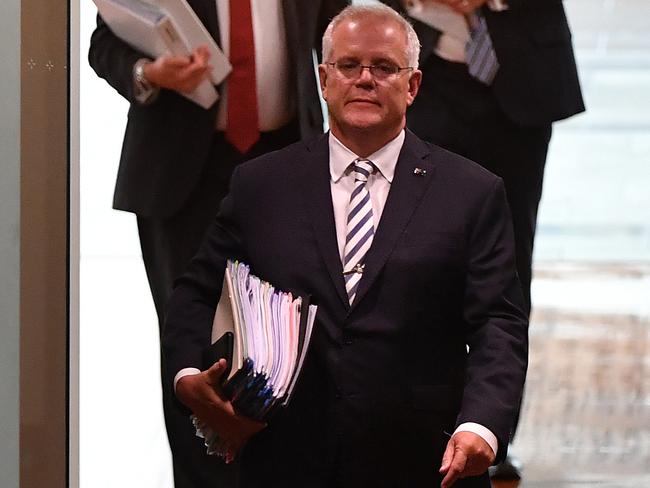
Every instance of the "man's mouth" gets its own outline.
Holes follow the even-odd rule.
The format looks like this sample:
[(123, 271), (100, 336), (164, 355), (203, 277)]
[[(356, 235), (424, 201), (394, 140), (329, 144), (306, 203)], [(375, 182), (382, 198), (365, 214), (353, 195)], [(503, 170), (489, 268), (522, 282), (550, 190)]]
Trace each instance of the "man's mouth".
[(350, 100), (349, 99), (348, 103), (364, 103), (368, 104), (379, 105), (379, 104), (376, 100), (364, 98), (355, 98)]

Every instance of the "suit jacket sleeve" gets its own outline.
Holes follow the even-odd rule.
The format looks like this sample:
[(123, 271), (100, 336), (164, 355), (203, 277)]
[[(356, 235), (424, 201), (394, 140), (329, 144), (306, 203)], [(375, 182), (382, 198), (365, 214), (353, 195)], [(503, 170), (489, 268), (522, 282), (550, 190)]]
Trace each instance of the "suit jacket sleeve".
[(510, 216), (502, 180), (498, 179), (485, 199), (482, 208), (470, 234), (468, 265), (463, 308), (466, 342), (469, 347), (466, 380), (461, 407), (457, 422), (476, 422), (490, 429), (499, 440), (499, 458), (505, 456), (515, 413), (522, 393), (527, 365), (528, 349), (527, 331), (528, 321), (523, 308), (522, 293), (515, 269), (514, 242)]
[(97, 17), (97, 25), (91, 37), (88, 59), (90, 65), (99, 77), (103, 78), (119, 93), (131, 103), (135, 102), (132, 69), (137, 60), (148, 56), (132, 47), (117, 37), (111, 30), (99, 14)]
[(217, 218), (209, 229), (198, 253), (191, 261), (185, 274), (175, 282), (174, 289), (167, 305), (165, 325), (163, 331), (162, 344), (165, 361), (165, 379), (173, 385), (173, 378), (180, 369), (187, 367), (202, 369), (202, 352), (210, 343), (213, 318), (221, 290), (227, 258), (248, 261), (243, 253), (236, 209), (235, 197), (239, 171), (236, 168), (231, 181), (231, 192), (223, 201)]

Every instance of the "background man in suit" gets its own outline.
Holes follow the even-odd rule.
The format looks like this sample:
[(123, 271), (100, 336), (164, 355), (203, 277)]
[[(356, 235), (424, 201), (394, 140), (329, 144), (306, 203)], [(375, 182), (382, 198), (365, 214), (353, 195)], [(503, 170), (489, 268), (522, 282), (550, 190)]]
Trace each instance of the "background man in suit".
[[(188, 0), (190, 5), (233, 64), (233, 71), (219, 88), (220, 101), (206, 111), (178, 93), (192, 91), (207, 75), (210, 60), (204, 49), (199, 48), (189, 56), (164, 56), (152, 61), (116, 37), (100, 16), (91, 40), (89, 60), (93, 69), (131, 103), (114, 197), (114, 208), (136, 213), (144, 263), (161, 327), (164, 319), (164, 308), (175, 278), (180, 275), (196, 250), (226, 191), (232, 169), (242, 161), (322, 132), (322, 115), (314, 71), (312, 49), (319, 49), (321, 36), (327, 23), (347, 2), (340, 0), (301, 1), (297, 0)], [(196, 437), (187, 417), (173, 402), (173, 396), (166, 382), (162, 387), (165, 420), (174, 462), (174, 479), (177, 488), (215, 486), (215, 479), (227, 487), (233, 482), (230, 472), (219, 473), (223, 468), (218, 461), (205, 455), (201, 440)]]
[[(475, 43), (470, 42), (468, 47), (458, 41), (450, 31), (439, 30), (410, 17), (422, 44), (420, 60), (424, 81), (418, 97), (408, 113), (408, 126), (420, 137), (473, 160), (503, 178), (513, 219), (518, 273), (529, 313), (533, 249), (538, 207), (541, 197), (545, 163), (551, 135), (552, 122), (569, 117), (584, 110), (571, 41), (571, 35), (561, 0), (421, 0), (422, 6), (433, 1), (449, 6), (466, 17), (476, 27), (484, 20), (488, 36), (479, 36), (480, 28), (475, 30)], [(520, 478), (516, 460), (510, 459), (493, 474), (501, 478)], [(381, 0), (403, 13), (410, 12), (414, 15), (412, 0)], [(489, 59), (489, 51), (495, 55), (497, 62), (493, 71), (482, 74), (473, 68)], [(472, 55), (472, 50), (480, 43), (488, 56)]]
[[(323, 63), (319, 68), (322, 91), (329, 110), (331, 132), (314, 141), (296, 144), (236, 168), (220, 213), (184, 277), (179, 279), (170, 300), (163, 338), (170, 383), (174, 381), (177, 398), (219, 434), (231, 455), (241, 450), (241, 486), (326, 487), (422, 487), (443, 486), (488, 487), (487, 467), (505, 455), (513, 417), (522, 389), (527, 361), (527, 319), (516, 273), (511, 224), (502, 180), (472, 162), (422, 141), (405, 129), (405, 115), (420, 87), (421, 73), (417, 68), (418, 40), (410, 25), (389, 6), (350, 6), (331, 22), (323, 38)], [(223, 397), (218, 384), (226, 362), (221, 360), (202, 372), (201, 350), (209, 345), (212, 320), (220, 292), (227, 257), (248, 263), (255, 274), (281, 289), (310, 294), (319, 307), (310, 351), (290, 404), (263, 426), (240, 416)]]

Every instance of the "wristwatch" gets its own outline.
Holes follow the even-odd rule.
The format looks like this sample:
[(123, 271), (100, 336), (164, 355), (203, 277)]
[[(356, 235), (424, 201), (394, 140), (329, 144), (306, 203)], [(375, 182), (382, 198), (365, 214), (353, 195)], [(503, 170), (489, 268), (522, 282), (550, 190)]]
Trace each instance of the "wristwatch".
[(144, 72), (144, 66), (152, 61), (146, 58), (140, 58), (135, 64), (133, 69), (134, 94), (137, 101), (142, 104), (150, 103), (154, 99), (158, 92), (158, 88), (146, 79)]

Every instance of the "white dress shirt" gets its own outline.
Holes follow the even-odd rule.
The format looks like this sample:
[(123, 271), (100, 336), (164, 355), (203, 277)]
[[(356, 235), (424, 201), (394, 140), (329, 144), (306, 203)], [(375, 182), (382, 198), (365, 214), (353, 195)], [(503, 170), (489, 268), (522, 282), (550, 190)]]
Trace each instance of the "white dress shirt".
[[(292, 90), (291, 70), (289, 63), (282, 4), (281, 0), (250, 0), (254, 41), (259, 130), (265, 132), (278, 129), (291, 121), (295, 114), (295, 90)], [(220, 35), (220, 47), (228, 58), (230, 49), (230, 31), (229, 0), (216, 0)], [(227, 94), (228, 78), (220, 88), (220, 101), (217, 119), (217, 130), (225, 131), (227, 124)]]
[[(347, 233), (347, 219), (350, 197), (355, 185), (355, 178), (351, 163), (359, 157), (345, 146), (330, 132), (329, 140), (331, 191), (339, 254), (343, 262), (345, 242)], [(378, 226), (393, 178), (396, 164), (405, 136), (403, 129), (397, 137), (377, 151), (366, 158), (372, 162), (377, 170), (369, 176), (366, 186), (369, 192), (373, 211), (373, 221), (375, 232)]]
[[(348, 207), (350, 196), (354, 188), (354, 175), (351, 169), (351, 164), (359, 157), (329, 132), (329, 155), (330, 181), (336, 231), (340, 257), (343, 262), (343, 251), (345, 244)], [(396, 137), (381, 148), (366, 158), (374, 164), (377, 170), (369, 176), (367, 185), (373, 209), (373, 223), (377, 230), (393, 179), (398, 158), (405, 140), (405, 133), (403, 129)], [(495, 435), (488, 429), (482, 425), (472, 422), (467, 422), (458, 426), (454, 433), (464, 431), (472, 432), (478, 435), (488, 443), (496, 455), (498, 447), (498, 442)], [(201, 373), (197, 368), (184, 368), (175, 375), (174, 382), (174, 390), (179, 379), (187, 375)]]

